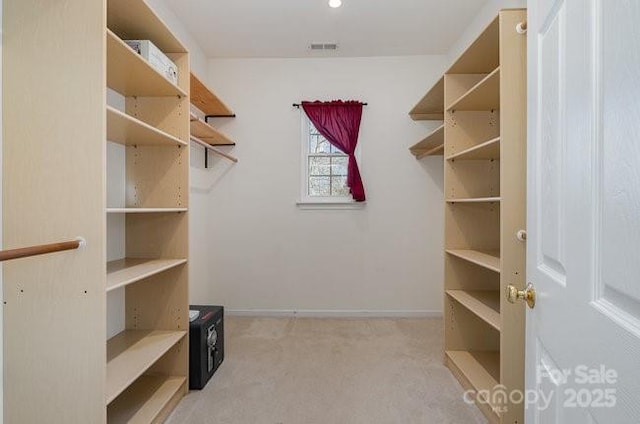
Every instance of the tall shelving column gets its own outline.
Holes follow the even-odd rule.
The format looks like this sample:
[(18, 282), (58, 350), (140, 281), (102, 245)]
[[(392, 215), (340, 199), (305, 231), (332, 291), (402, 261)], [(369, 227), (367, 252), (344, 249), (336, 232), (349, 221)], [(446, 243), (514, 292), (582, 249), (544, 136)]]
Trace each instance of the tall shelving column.
[[(482, 393), (492, 393), (502, 385), (507, 391), (524, 388), (524, 313), (522, 305), (506, 304), (503, 294), (507, 284), (524, 285), (525, 244), (515, 238), (516, 232), (525, 228), (525, 200), (526, 62), (526, 38), (515, 30), (517, 24), (526, 19), (526, 10), (503, 10), (451, 67), (445, 74), (445, 296), (445, 362), (464, 386)], [(523, 404), (498, 404), (494, 396), (479, 395), (476, 403), (492, 423), (523, 423)]]
[[(5, 247), (19, 247), (68, 240), (81, 236), (87, 243), (80, 249), (4, 263), (4, 421), (12, 423), (160, 423), (188, 390), (188, 323), (189, 89), (190, 72), (188, 52), (143, 0), (114, 0), (49, 2), (42, 0), (4, 0), (3, 5), (3, 86), (3, 232)], [(171, 83), (124, 43), (123, 39), (149, 39), (179, 65), (179, 84)], [(124, 290), (124, 331), (107, 340), (107, 294)], [(107, 86), (122, 95), (122, 107), (106, 106)], [(122, 256), (105, 263), (113, 244), (121, 246)], [(108, 149), (122, 153), (115, 165), (107, 153)], [(121, 185), (121, 196), (113, 196), (110, 189)]]
[[(189, 171), (189, 53), (143, 0), (107, 0), (107, 86), (125, 97), (124, 112), (107, 106), (107, 140), (124, 145), (125, 153), (123, 163), (107, 167), (125, 170), (125, 188), (120, 198), (110, 199), (106, 212), (112, 227), (124, 222), (124, 257), (107, 263), (107, 291), (124, 289), (125, 307), (125, 330), (106, 341), (107, 353), (105, 397), (108, 423), (141, 422), (162, 422), (188, 390), (188, 219)], [(125, 39), (149, 39), (177, 65), (179, 73), (178, 85), (166, 78), (124, 43)], [(118, 228), (108, 227), (108, 235), (117, 234)], [(107, 174), (107, 179), (118, 177)]]
[[(500, 339), (502, 324), (500, 301), (500, 229), (501, 207), (500, 176), (500, 101), (499, 23), (497, 17), (488, 27), (449, 69), (445, 75), (445, 221), (445, 363), (467, 389), (491, 390), (500, 383)], [(481, 400), (476, 403), (492, 423), (499, 422), (499, 416)], [(491, 140), (498, 140), (490, 152), (478, 147)]]
[(506, 302), (504, 295), (507, 285), (525, 286), (525, 243), (515, 237), (518, 231), (525, 229), (526, 175), (526, 37), (515, 29), (518, 24), (526, 21), (526, 9), (511, 9), (502, 11), (470, 45), (411, 111), (410, 116), (415, 120), (444, 119), (444, 125), (409, 150), (418, 158), (444, 151), (445, 232), (445, 269), (444, 328), (445, 363), (464, 386), (480, 394), (476, 403), (491, 423), (523, 423), (523, 404), (495, 402), (514, 390), (523, 390), (524, 379), (524, 310), (522, 305), (513, 305)]

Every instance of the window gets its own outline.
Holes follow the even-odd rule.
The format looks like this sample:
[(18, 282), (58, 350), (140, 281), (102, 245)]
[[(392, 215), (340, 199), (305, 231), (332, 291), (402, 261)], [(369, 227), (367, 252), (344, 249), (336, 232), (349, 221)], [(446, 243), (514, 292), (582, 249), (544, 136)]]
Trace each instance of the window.
[(302, 191), (302, 203), (354, 203), (350, 191), (346, 184), (348, 164), (348, 156), (328, 142), (317, 130), (303, 113), (303, 126)]

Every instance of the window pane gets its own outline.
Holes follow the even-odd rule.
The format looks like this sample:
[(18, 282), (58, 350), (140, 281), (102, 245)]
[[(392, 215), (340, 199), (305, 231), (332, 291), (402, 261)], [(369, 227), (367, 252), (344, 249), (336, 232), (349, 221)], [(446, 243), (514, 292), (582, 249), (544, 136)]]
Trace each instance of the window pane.
[(331, 153), (338, 154), (343, 154), (345, 153), (341, 151), (341, 150), (336, 147), (332, 145), (331, 146)]
[(331, 181), (330, 177), (309, 177), (309, 188), (308, 190), (309, 196), (331, 196)]
[(310, 135), (309, 138), (309, 153), (311, 154), (316, 153), (318, 138)]
[(317, 130), (311, 123), (309, 123), (308, 144), (309, 148), (308, 157), (308, 171), (309, 179), (307, 183), (308, 187), (308, 195), (311, 197), (347, 197), (350, 195), (348, 187), (346, 187), (346, 175), (348, 171), (348, 157), (339, 149), (331, 145)]
[(319, 136), (317, 140), (317, 145), (313, 153), (323, 153), (327, 154), (331, 152), (331, 147), (332, 147), (329, 142), (325, 139), (323, 137)]
[(348, 157), (344, 156), (340, 156), (336, 157), (331, 157), (331, 171), (332, 175), (341, 176), (346, 176), (347, 174), (348, 161)]
[(309, 176), (330, 176), (330, 165), (331, 157), (309, 157)]
[(320, 135), (309, 135), (309, 153), (312, 154), (324, 153), (328, 154), (331, 150), (331, 146), (329, 142)]
[(331, 177), (331, 196), (349, 196), (349, 189), (346, 185), (346, 176), (341, 176), (337, 177)]

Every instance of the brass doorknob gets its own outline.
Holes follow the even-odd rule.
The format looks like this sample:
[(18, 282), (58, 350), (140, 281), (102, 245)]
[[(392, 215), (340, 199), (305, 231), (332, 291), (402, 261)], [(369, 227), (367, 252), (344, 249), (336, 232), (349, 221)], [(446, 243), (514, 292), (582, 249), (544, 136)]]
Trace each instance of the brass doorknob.
[(533, 286), (530, 282), (524, 290), (519, 290), (511, 284), (507, 286), (506, 291), (506, 296), (507, 300), (511, 303), (515, 303), (519, 300), (524, 300), (530, 308), (534, 308), (536, 301), (536, 293)]

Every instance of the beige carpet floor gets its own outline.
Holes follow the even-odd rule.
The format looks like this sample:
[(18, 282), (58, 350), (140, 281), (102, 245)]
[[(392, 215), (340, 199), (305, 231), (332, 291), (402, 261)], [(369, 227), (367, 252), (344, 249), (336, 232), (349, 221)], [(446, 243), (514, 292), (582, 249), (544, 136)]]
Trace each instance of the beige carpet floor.
[(442, 321), (431, 319), (329, 319), (249, 318), (227, 317), (225, 321), (226, 346), (225, 360), (203, 391), (193, 391), (185, 397), (168, 420), (169, 424), (443, 424), (464, 424), (487, 423), (481, 413), (473, 406), (466, 405), (462, 399), (463, 390), (442, 363)]

